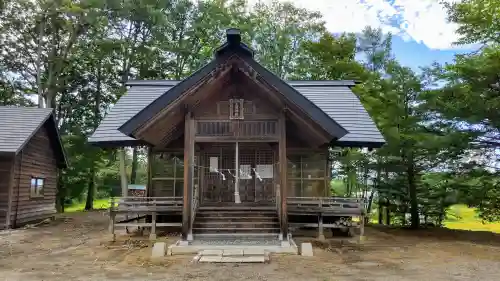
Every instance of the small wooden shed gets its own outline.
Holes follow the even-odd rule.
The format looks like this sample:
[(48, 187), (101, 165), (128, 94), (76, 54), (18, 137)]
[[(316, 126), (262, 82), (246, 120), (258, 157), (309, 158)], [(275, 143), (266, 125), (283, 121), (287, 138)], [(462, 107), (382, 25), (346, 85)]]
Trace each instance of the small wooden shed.
[(1, 106), (0, 111), (0, 229), (13, 228), (31, 222), (47, 218), (56, 214), (56, 198), (58, 175), (58, 169), (67, 167), (67, 162), (62, 144), (55, 121), (52, 109), (28, 107), (9, 107)]

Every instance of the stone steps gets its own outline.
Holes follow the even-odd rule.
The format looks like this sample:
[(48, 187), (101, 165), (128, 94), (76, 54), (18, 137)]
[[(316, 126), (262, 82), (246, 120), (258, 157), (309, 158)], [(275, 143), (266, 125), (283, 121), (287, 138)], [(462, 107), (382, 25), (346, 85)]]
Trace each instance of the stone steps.
[(269, 253), (262, 249), (258, 249), (246, 248), (241, 248), (230, 249), (220, 250), (204, 250), (199, 252), (193, 259), (194, 262), (221, 263), (264, 263), (269, 261)]

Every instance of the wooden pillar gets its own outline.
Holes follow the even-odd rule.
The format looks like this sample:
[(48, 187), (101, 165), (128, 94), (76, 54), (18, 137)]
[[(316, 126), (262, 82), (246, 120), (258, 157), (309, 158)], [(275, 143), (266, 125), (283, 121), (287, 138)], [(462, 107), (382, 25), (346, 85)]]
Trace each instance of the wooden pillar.
[(193, 184), (194, 144), (194, 131), (191, 112), (188, 112), (185, 117), (184, 147), (184, 170), (183, 203), (182, 237), (185, 240), (192, 240), (191, 227), (191, 217), (192, 193), (193, 189), (192, 182)]
[(279, 150), (279, 161), (280, 183), (280, 187), (281, 209), (281, 232), (285, 240), (288, 236), (288, 228), (287, 205), (287, 163), (286, 140), (286, 117), (284, 112), (280, 115), (279, 126), (280, 131)]
[(152, 182), (152, 178), (153, 170), (152, 172), (153, 156), (153, 151), (152, 147), (148, 147), (147, 167), (147, 184), (146, 197), (151, 197), (153, 189)]
[(234, 199), (236, 204), (240, 204), (241, 202), (239, 191), (239, 144), (236, 140), (235, 147), (235, 184)]

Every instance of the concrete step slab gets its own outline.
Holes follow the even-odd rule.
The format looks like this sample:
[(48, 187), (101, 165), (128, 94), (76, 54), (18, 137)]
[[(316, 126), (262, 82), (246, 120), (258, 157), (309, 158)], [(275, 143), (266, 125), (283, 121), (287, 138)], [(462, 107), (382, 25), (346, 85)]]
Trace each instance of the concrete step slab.
[(244, 249), (243, 250), (243, 255), (246, 256), (258, 256), (265, 255), (265, 251), (264, 249), (254, 248), (246, 248)]
[(224, 256), (222, 257), (233, 256), (243, 256), (244, 250), (245, 249), (224, 249), (222, 255)]
[(223, 250), (213, 249), (207, 249), (209, 250), (204, 250), (200, 252), (200, 255), (205, 256), (222, 256), (223, 252)]

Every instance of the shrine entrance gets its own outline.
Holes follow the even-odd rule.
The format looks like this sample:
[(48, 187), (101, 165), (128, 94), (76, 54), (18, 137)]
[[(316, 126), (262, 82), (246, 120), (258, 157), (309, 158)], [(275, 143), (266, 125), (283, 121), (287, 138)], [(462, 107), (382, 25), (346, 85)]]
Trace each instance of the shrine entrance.
[(277, 145), (269, 143), (204, 143), (199, 152), (202, 169), (200, 169), (201, 205), (205, 205), (213, 203), (232, 203), (236, 204), (245, 203), (255, 203), (270, 204), (275, 201), (275, 193), (276, 183), (278, 179), (277, 152), (276, 153)]

